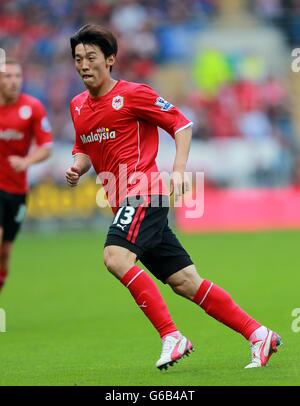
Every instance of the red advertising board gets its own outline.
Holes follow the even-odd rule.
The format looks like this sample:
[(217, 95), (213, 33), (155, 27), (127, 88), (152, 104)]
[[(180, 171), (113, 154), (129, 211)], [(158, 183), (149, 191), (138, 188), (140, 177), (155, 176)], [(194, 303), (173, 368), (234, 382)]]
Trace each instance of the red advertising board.
[(192, 208), (181, 207), (176, 209), (176, 223), (179, 229), (185, 232), (218, 231), (252, 231), (259, 230), (300, 228), (300, 188), (296, 188), (273, 189), (249, 189), (241, 190), (229, 189), (225, 190), (205, 189), (204, 194), (204, 214), (200, 217), (186, 216), (187, 212), (192, 213)]

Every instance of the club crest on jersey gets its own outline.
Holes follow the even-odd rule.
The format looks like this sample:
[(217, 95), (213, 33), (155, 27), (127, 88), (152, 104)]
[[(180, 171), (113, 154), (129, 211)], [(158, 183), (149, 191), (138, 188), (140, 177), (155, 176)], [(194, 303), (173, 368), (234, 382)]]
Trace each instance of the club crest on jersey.
[(32, 108), (30, 106), (26, 105), (25, 105), (21, 107), (20, 106), (19, 113), (20, 118), (26, 120), (30, 118), (32, 114)]
[(118, 95), (119, 96), (115, 96), (112, 100), (112, 107), (116, 110), (118, 110), (122, 108), (124, 104), (124, 99), (123, 97)]
[(169, 111), (173, 106), (174, 108), (173, 104), (172, 104), (168, 102), (164, 99), (162, 97), (158, 97), (156, 100), (155, 105), (159, 107), (163, 111)]

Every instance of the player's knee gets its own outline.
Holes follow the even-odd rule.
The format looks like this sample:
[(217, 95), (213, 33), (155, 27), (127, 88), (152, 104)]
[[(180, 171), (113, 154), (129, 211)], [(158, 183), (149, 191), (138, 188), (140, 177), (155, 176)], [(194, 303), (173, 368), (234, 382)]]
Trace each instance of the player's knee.
[(0, 252), (0, 266), (3, 268), (8, 268), (9, 261), (11, 253), (11, 247), (4, 243), (1, 245)]
[(134, 255), (128, 251), (122, 248), (118, 247), (106, 247), (104, 250), (104, 263), (106, 267), (111, 273), (120, 278), (134, 265)]
[(105, 249), (103, 259), (104, 259), (104, 263), (107, 269), (111, 272), (113, 272), (114, 269), (117, 268), (117, 264), (118, 265), (116, 257), (112, 254), (110, 253), (108, 249)]
[(6, 271), (7, 273), (8, 271), (9, 265), (9, 261), (10, 257), (8, 256), (1, 256), (0, 259), (0, 267), (1, 269), (5, 269)]

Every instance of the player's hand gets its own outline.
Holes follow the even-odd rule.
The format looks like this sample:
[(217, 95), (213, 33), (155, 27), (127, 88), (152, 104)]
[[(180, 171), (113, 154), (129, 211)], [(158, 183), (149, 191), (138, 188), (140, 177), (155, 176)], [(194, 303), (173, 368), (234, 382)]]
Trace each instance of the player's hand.
[(81, 175), (79, 169), (73, 166), (66, 170), (65, 174), (67, 182), (70, 187), (74, 187), (77, 186)]
[(8, 157), (8, 160), (11, 166), (16, 172), (20, 172), (25, 171), (27, 170), (29, 166), (29, 162), (26, 157), (15, 156), (13, 155)]
[(174, 192), (174, 196), (175, 202), (178, 201), (179, 197), (183, 195), (185, 193), (191, 190), (191, 186), (189, 177), (187, 175), (183, 169), (177, 169), (175, 167), (171, 176), (171, 188), (170, 192), (171, 196)]

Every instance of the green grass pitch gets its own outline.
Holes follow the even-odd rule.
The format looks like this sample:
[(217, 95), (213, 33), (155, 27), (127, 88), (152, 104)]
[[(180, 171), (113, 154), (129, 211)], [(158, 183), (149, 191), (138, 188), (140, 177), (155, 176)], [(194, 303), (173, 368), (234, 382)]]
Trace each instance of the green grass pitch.
[(248, 344), (242, 337), (207, 316), (200, 308), (175, 294), (165, 285), (158, 283), (174, 319), (181, 331), (191, 339), (197, 351), (169, 370), (161, 372), (154, 367), (161, 350), (161, 344), (158, 335), (135, 304), (129, 292), (112, 276), (105, 270), (102, 260), (102, 250), (104, 234), (74, 232), (47, 236), (21, 234), (16, 244), (12, 264), (11, 276), (4, 291), (0, 296), (0, 308), (6, 309), (7, 333), (0, 333), (0, 385), (110, 385), (114, 386), (131, 385), (183, 385), (300, 385), (300, 334), (292, 331), (292, 310), (300, 307), (300, 231), (259, 233), (180, 235), (180, 239), (191, 255), (201, 275), (215, 282), (230, 292), (233, 297), (241, 306), (258, 320), (280, 333), (284, 343), (278, 354), (273, 356), (267, 368), (248, 370), (242, 368), (251, 360)]

